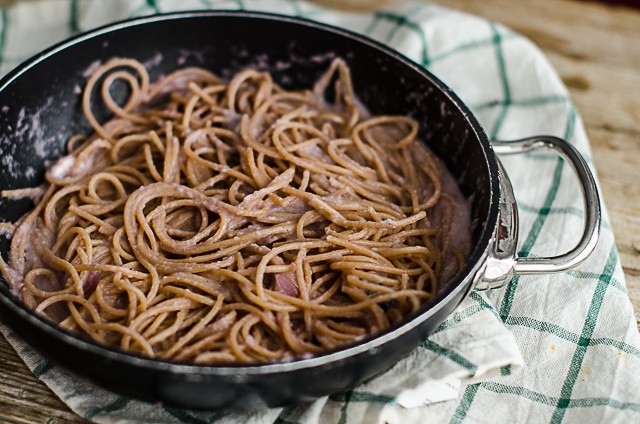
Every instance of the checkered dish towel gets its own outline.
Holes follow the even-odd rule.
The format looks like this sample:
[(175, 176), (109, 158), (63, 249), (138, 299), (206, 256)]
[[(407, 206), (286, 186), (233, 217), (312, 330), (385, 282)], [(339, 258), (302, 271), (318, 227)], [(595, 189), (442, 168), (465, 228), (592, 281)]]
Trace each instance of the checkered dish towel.
[[(579, 268), (556, 275), (515, 277), (505, 288), (487, 293), (473, 293), (427, 340), (387, 372), (348, 391), (332, 395), (307, 404), (246, 414), (232, 411), (195, 412), (142, 403), (102, 390), (41, 357), (1, 323), (0, 329), (34, 373), (77, 413), (96, 422), (206, 423), (210, 422), (367, 423), (482, 422), (631, 422), (640, 420), (640, 341), (606, 211), (602, 235), (594, 254)], [(539, 134), (558, 135), (575, 145), (589, 161), (590, 151), (583, 125), (560, 79), (534, 44), (514, 32), (481, 19), (427, 4), (410, 4), (375, 13), (349, 13), (327, 10), (307, 2), (250, 0), (224, 1), (205, 0), (91, 1), (44, 0), (25, 2), (2, 11), (0, 42), (1, 71), (5, 73), (32, 54), (72, 34), (123, 18), (180, 10), (208, 8), (262, 10), (306, 17), (364, 33), (397, 49), (438, 75), (470, 106), (492, 139), (507, 140)], [(533, 155), (503, 158), (516, 191), (521, 217), (520, 256), (551, 255), (571, 249), (583, 227), (582, 200), (570, 167), (553, 155)]]

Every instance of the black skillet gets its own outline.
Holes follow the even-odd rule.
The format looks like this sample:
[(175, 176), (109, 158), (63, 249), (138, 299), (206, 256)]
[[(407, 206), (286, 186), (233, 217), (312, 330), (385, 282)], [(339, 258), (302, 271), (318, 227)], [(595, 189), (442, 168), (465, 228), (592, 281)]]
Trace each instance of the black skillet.
[[(72, 134), (91, 131), (81, 112), (79, 92), (94, 64), (116, 57), (131, 57), (150, 64), (151, 79), (182, 66), (199, 65), (225, 77), (248, 66), (271, 71), (276, 81), (286, 88), (310, 87), (335, 56), (343, 57), (351, 67), (356, 93), (373, 113), (408, 114), (422, 123), (421, 138), (448, 164), (465, 194), (473, 199), (472, 206), (474, 247), (463, 270), (417, 312), (376, 336), (319, 356), (284, 363), (201, 366), (148, 359), (87, 341), (61, 330), (29, 311), (0, 281), (0, 313), (3, 321), (45, 356), (107, 388), (124, 395), (186, 408), (214, 409), (229, 406), (251, 408), (282, 405), (308, 400), (348, 388), (390, 367), (427, 337), (454, 309), (471, 290), (499, 286), (516, 273), (553, 272), (571, 267), (582, 261), (594, 247), (598, 234), (600, 215), (596, 186), (582, 158), (567, 143), (552, 137), (540, 137), (494, 146), (507, 154), (541, 148), (552, 148), (568, 159), (582, 181), (586, 207), (585, 233), (573, 251), (555, 258), (514, 258), (517, 216), (511, 188), (484, 131), (470, 111), (449, 88), (422, 67), (389, 48), (355, 33), (299, 19), (265, 14), (238, 12), (191, 12), (136, 19), (103, 27), (58, 44), (19, 66), (0, 81), (0, 151), (3, 165), (0, 169), (0, 189), (36, 186), (42, 181), (45, 165), (64, 153), (64, 143)], [(33, 206), (27, 201), (0, 200), (0, 221), (14, 221)], [(5, 259), (8, 245), (6, 239), (0, 246)], [(107, 111), (98, 109), (99, 118), (108, 119)]]

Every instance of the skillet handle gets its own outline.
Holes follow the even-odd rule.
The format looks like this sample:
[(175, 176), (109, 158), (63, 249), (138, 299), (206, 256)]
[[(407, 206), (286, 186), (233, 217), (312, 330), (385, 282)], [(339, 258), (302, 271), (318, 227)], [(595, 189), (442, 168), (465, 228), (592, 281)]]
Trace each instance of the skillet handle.
[(601, 219), (600, 199), (594, 177), (582, 155), (569, 143), (559, 138), (551, 136), (538, 136), (510, 142), (492, 142), (494, 149), (498, 154), (515, 154), (532, 152), (538, 150), (551, 150), (561, 155), (572, 167), (578, 178), (583, 196), (585, 211), (585, 222), (582, 237), (576, 246), (568, 252), (554, 257), (542, 257), (538, 258), (520, 257), (516, 259), (515, 268), (515, 274), (530, 274), (559, 272), (575, 267), (584, 261), (591, 253), (595, 247), (599, 236)]
[(475, 286), (476, 291), (500, 287), (515, 274), (526, 275), (560, 272), (575, 267), (584, 261), (593, 251), (598, 241), (601, 219), (600, 199), (594, 178), (581, 154), (569, 143), (559, 138), (551, 136), (537, 136), (508, 142), (491, 142), (496, 153), (505, 155), (527, 153), (542, 150), (552, 150), (568, 161), (578, 177), (584, 202), (585, 220), (582, 237), (576, 246), (568, 252), (552, 257), (516, 257), (518, 211), (511, 184), (507, 175), (499, 161), (501, 191), (500, 202), (500, 215), (493, 248)]

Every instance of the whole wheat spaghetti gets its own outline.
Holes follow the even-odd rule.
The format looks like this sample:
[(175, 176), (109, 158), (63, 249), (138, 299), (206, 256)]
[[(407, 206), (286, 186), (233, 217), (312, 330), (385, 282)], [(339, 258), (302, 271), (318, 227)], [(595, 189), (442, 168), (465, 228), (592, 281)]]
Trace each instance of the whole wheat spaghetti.
[[(113, 59), (96, 71), (87, 82), (83, 99), (84, 114), (96, 133), (88, 137), (75, 136), (68, 142), (68, 153), (47, 170), (44, 188), (3, 191), (4, 197), (38, 196), (35, 208), (14, 224), (3, 224), (0, 230), (13, 234), (8, 260), (0, 263), (3, 276), (26, 305), (66, 329), (96, 341), (152, 357), (201, 363), (240, 361), (269, 361), (324, 351), (376, 333), (420, 307), (460, 266), (469, 250), (468, 212), (442, 164), (417, 140), (418, 122), (403, 116), (369, 116), (355, 98), (347, 65), (336, 59), (312, 90), (287, 92), (277, 85), (268, 73), (245, 69), (226, 82), (203, 68), (183, 68), (151, 84), (145, 66), (132, 59)], [(115, 118), (101, 124), (92, 113), (91, 93), (99, 89), (104, 103)], [(129, 84), (131, 95), (123, 105), (115, 102), (109, 88), (116, 82)], [(335, 90), (335, 101), (325, 101), (326, 90)]]

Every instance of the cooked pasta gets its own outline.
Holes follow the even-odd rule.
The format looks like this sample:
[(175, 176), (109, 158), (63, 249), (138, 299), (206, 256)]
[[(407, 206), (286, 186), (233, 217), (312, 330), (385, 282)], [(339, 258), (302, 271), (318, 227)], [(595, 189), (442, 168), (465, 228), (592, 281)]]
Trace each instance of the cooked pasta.
[[(182, 68), (152, 83), (144, 66), (136, 60), (116, 58), (103, 65), (88, 79), (81, 102), (94, 134), (69, 139), (68, 154), (48, 168), (42, 190), (26, 189), (1, 192), (4, 197), (36, 196), (35, 208), (14, 224), (3, 224), (2, 231), (13, 234), (7, 260), (0, 263), (2, 274), (16, 295), (29, 307), (62, 327), (95, 341), (154, 358), (202, 363), (274, 361), (326, 351), (378, 332), (422, 306), (460, 268), (470, 247), (468, 208), (443, 164), (417, 139), (419, 124), (405, 116), (369, 116), (354, 95), (348, 66), (337, 58), (311, 90), (285, 91), (265, 72), (243, 70), (226, 82), (202, 68)], [(114, 118), (101, 124), (92, 111), (92, 95), (97, 89)], [(113, 100), (111, 87), (115, 84), (128, 84), (130, 95), (122, 105)]]

